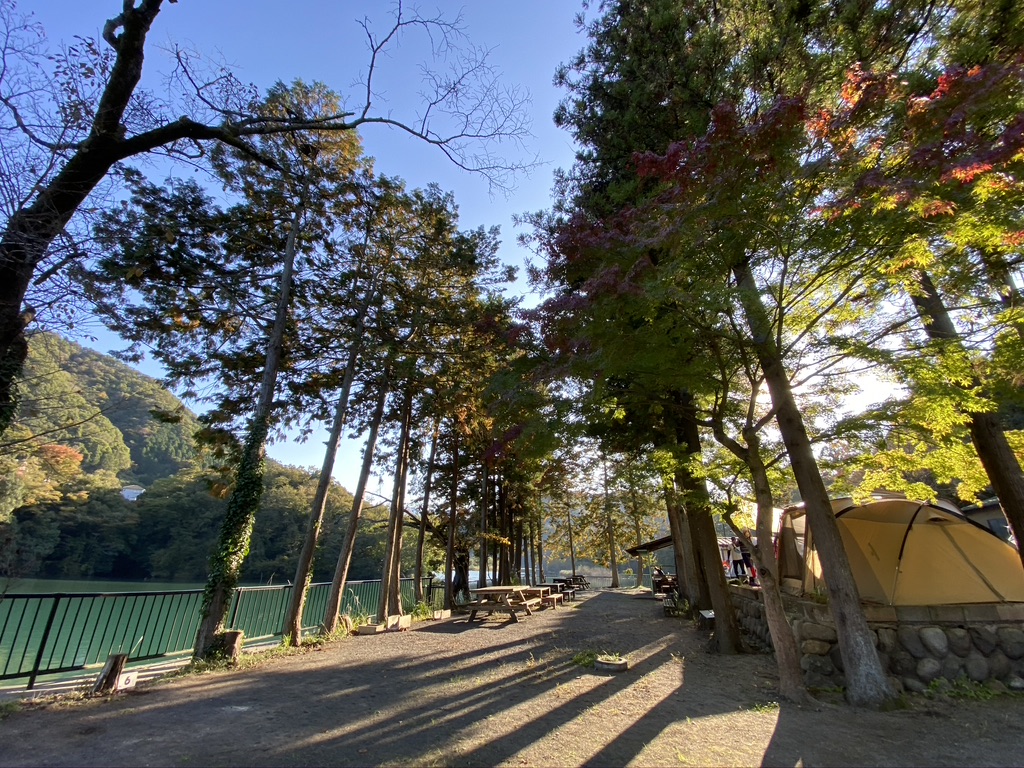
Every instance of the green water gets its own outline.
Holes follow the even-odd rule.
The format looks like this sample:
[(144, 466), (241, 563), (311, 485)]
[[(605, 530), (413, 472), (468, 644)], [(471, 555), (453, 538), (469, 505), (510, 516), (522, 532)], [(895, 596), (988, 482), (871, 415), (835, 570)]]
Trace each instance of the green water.
[(87, 593), (140, 592), (155, 592), (179, 590), (202, 589), (206, 585), (202, 583), (196, 583), (145, 581), (80, 580), (30, 579), (0, 580), (0, 593), (11, 594)]

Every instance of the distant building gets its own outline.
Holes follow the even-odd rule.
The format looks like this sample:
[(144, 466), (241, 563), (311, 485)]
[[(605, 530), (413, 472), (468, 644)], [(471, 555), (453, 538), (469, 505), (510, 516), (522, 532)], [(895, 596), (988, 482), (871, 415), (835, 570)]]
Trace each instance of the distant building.
[(133, 484), (122, 487), (121, 494), (127, 501), (135, 501), (141, 494), (145, 492), (145, 488), (134, 484)]

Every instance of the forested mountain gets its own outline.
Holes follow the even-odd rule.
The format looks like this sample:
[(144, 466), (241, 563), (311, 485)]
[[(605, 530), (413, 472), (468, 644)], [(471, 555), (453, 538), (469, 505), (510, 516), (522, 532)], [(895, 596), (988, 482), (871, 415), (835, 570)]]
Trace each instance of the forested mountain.
[[(203, 581), (207, 578), (209, 559), (223, 521), (231, 478), (198, 462), (194, 434), (200, 423), (159, 383), (116, 360), (48, 333), (32, 337), (19, 416), (0, 449), (0, 576), (31, 578), (153, 579), (171, 581)], [(279, 583), (293, 577), (316, 485), (316, 473), (268, 461), (262, 498), (249, 555), (242, 572), (243, 580)], [(335, 483), (328, 496), (321, 546), (314, 561), (314, 577), (330, 580), (341, 546), (340, 518), (351, 508), (351, 494)], [(387, 510), (365, 509), (350, 578), (379, 578)], [(147, 489), (135, 502), (121, 496), (122, 487), (133, 482)]]
[[(14, 513), (19, 561), (12, 570), (15, 576), (47, 578), (151, 579), (162, 581), (204, 581), (226, 508), (220, 474), (210, 470), (187, 469), (174, 476), (158, 480), (134, 502), (124, 499), (116, 489), (94, 491), (86, 498), (68, 496), (62, 502), (22, 507)], [(315, 473), (269, 461), (265, 479), (263, 501), (256, 518), (251, 549), (242, 571), (243, 581), (283, 583), (293, 576), (316, 484)], [(351, 495), (336, 483), (330, 491), (321, 544), (314, 562), (314, 579), (330, 581), (340, 549), (344, 518), (351, 504)], [(365, 510), (351, 568), (351, 578), (379, 578), (387, 509), (372, 508)]]
[(82, 469), (86, 473), (102, 470), (112, 471), (125, 483), (137, 483), (146, 487), (159, 478), (171, 476), (192, 463), (196, 453), (193, 436), (199, 426), (194, 416), (169, 392), (156, 381), (109, 356), (88, 349), (53, 334), (41, 333), (31, 337), (26, 373), (21, 385), (22, 400), (17, 421), (12, 428), (23, 436), (38, 435), (34, 443), (55, 443), (73, 448), (83, 454)]

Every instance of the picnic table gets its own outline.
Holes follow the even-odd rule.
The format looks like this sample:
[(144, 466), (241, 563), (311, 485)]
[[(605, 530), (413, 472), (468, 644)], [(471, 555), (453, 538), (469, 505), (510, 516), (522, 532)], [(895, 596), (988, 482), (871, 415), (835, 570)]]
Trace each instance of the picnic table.
[(474, 596), (474, 600), (464, 606), (470, 609), (469, 622), (473, 621), (479, 611), (487, 611), (488, 616), (495, 612), (507, 613), (512, 621), (519, 622), (518, 612), (522, 611), (527, 615), (532, 615), (532, 608), (541, 604), (542, 598), (538, 596), (533, 596), (527, 593), (536, 588), (520, 585), (481, 587), (470, 590)]
[(590, 589), (590, 583), (583, 575), (575, 575), (569, 577), (553, 578), (552, 581), (556, 583), (564, 583), (569, 585), (575, 589), (581, 591)]

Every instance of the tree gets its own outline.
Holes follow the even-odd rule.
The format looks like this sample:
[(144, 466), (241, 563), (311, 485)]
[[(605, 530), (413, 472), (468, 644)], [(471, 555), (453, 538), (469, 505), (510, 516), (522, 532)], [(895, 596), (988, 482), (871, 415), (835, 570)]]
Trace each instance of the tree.
[[(1019, 301), (1010, 271), (1020, 249), (1020, 214), (1012, 200), (1020, 184), (1022, 74), (1018, 59), (1022, 41), (1005, 27), (1002, 12), (970, 32), (964, 26), (972, 11), (964, 8), (954, 19), (951, 32), (933, 66), (945, 67), (937, 78), (928, 69), (905, 81), (886, 71), (851, 70), (837, 108), (822, 111), (813, 125), (846, 171), (828, 208), (828, 215), (862, 221), (861, 207), (878, 210), (878, 215), (862, 225), (889, 245), (895, 255), (881, 266), (879, 279), (904, 291), (927, 343), (904, 338), (894, 351), (860, 350), (902, 372), (911, 373), (917, 409), (929, 401), (941, 442), (955, 446), (964, 436), (951, 427), (965, 428), (1016, 536), (1024, 535), (1024, 477), (1014, 444), (999, 421), (998, 406), (1019, 402), (1018, 364), (1022, 353)], [(943, 375), (936, 378), (919, 368), (921, 354)], [(869, 155), (861, 148), (867, 136), (875, 147)], [(967, 497), (978, 484), (962, 483)], [(940, 451), (924, 460), (934, 465)], [(967, 473), (955, 470), (950, 479)]]
[[(600, 3), (600, 16), (588, 25), (581, 14), (579, 26), (589, 37), (588, 46), (556, 73), (556, 82), (569, 92), (555, 113), (555, 123), (571, 131), (582, 148), (572, 171), (559, 177), (555, 210), (567, 217), (600, 218), (649, 194), (632, 169), (633, 153), (660, 150), (676, 138), (707, 125), (707, 107), (736, 88), (729, 80), (730, 44), (715, 33), (716, 4), (665, 0), (651, 4), (623, 0)], [(682, 581), (684, 589), (691, 589), (695, 607), (712, 608), (725, 618), (717, 634), (721, 651), (732, 652), (739, 648), (738, 628), (734, 625), (728, 592), (719, 568), (710, 568), (718, 559), (706, 489), (700, 479), (686, 471), (682, 461), (672, 473), (681, 493), (672, 500), (691, 502), (669, 505), (668, 512), (677, 554), (677, 573), (693, 577)], [(565, 298), (572, 302), (571, 294), (591, 278), (616, 279), (598, 263), (554, 264), (548, 247), (550, 287), (566, 291)], [(673, 417), (661, 435), (669, 451), (701, 452), (699, 431), (683, 431), (683, 421)], [(535, 228), (554, 235), (566, 222), (535, 217)], [(689, 393), (674, 391), (651, 394), (656, 398), (670, 397), (682, 403), (691, 400)], [(553, 314), (566, 310), (556, 299)], [(603, 362), (592, 366), (601, 372)]]
[[(803, 680), (800, 651), (786, 615), (780, 589), (781, 581), (774, 546), (775, 487), (780, 485), (777, 475), (784, 452), (777, 447), (771, 452), (766, 450), (763, 432), (772, 419), (774, 411), (759, 404), (763, 377), (751, 349), (742, 343), (730, 345), (730, 355), (723, 351), (724, 344), (716, 340), (709, 351), (719, 366), (719, 387), (703, 425), (713, 433), (718, 442), (743, 468), (734, 468), (734, 461), (722, 461), (725, 471), (709, 469), (709, 474), (732, 475), (730, 480), (720, 484), (727, 496), (727, 505), (723, 517), (751, 553), (757, 572), (758, 582), (779, 670), (781, 695), (791, 701), (807, 700), (808, 696)], [(733, 495), (742, 474), (749, 479), (748, 499), (754, 498), (756, 542), (745, 527), (741, 528), (735, 518), (739, 510)], [(713, 467), (718, 461), (706, 458), (707, 463)]]
[(193, 435), (199, 424), (178, 400), (155, 381), (110, 357), (84, 348), (53, 334), (35, 332), (30, 339), (30, 350), (21, 384), (23, 394), (18, 418), (0, 442), (0, 454), (21, 453), (32, 450), (32, 446), (53, 442), (73, 446), (82, 453), (85, 471), (104, 468), (114, 471), (124, 480), (147, 486), (159, 477), (171, 475), (195, 461), (196, 451)]
[[(42, 58), (42, 31), (17, 13), (11, 0), (4, 0), (0, 13), (4, 31), (4, 76), (0, 93), (5, 135), (19, 138), (22, 155), (6, 169), (18, 175), (11, 186), (32, 191), (12, 205), (0, 244), (0, 431), (12, 422), (17, 397), (15, 383), (28, 353), (25, 332), (35, 313), (24, 301), (34, 280), (44, 280), (63, 267), (60, 263), (44, 266), (50, 248), (88, 197), (122, 161), (158, 150), (183, 158), (211, 143), (229, 146), (274, 168), (278, 166), (251, 142), (256, 137), (318, 131), (350, 134), (362, 125), (380, 124), (406, 131), (441, 149), (458, 166), (485, 174), (499, 185), (520, 166), (492, 154), (488, 148), (493, 141), (518, 140), (523, 134), (522, 97), (516, 90), (503, 88), (483, 59), (467, 55), (451, 75), (434, 77), (435, 90), (426, 96), (425, 118), (415, 123), (373, 113), (373, 75), (390, 42), (402, 31), (425, 30), (443, 50), (456, 46), (460, 32), (457, 22), (406, 13), (400, 4), (388, 31), (376, 36), (364, 21), (371, 54), (365, 77), (365, 101), (359, 109), (314, 117), (260, 112), (252, 93), (227, 72), (205, 82), (184, 52), (176, 51), (177, 85), (185, 84), (191, 91), (169, 109), (139, 90), (147, 36), (162, 7), (162, 0), (125, 1), (119, 14), (105, 22), (102, 37), (110, 52), (91, 39), (62, 59), (52, 86), (34, 68)], [(475, 98), (463, 98), (468, 90)]]
[[(643, 322), (691, 301), (678, 287), (694, 281), (724, 296), (739, 311), (747, 338), (770, 391), (777, 421), (813, 527), (826, 538), (831, 598), (845, 663), (851, 702), (876, 705), (891, 696), (871, 641), (802, 415), (794, 396), (785, 354), (801, 349), (800, 338), (787, 336), (787, 252), (798, 254), (819, 279), (843, 259), (843, 249), (821, 238), (811, 207), (817, 193), (827, 198), (826, 173), (804, 131), (801, 112), (835, 85), (853, 53), (898, 66), (923, 27), (910, 3), (892, 11), (858, 7), (833, 15), (834, 8), (794, 4), (755, 5), (664, 2), (652, 7), (610, 2), (601, 6), (606, 15), (592, 27), (599, 42), (574, 66), (581, 78), (567, 81), (579, 96), (562, 115), (576, 126), (595, 127), (599, 104), (615, 91), (627, 106), (611, 113), (619, 120), (629, 119), (633, 93), (650, 96), (650, 84), (663, 85), (654, 62), (672, 61), (664, 70), (683, 75), (651, 100), (652, 114), (668, 116), (674, 135), (658, 135), (646, 155), (632, 155), (639, 172), (631, 182), (622, 182), (628, 134), (604, 128), (601, 135), (617, 137), (619, 150), (597, 150), (592, 166), (606, 175), (578, 173), (566, 185), (573, 194), (561, 225), (547, 228), (548, 274), (563, 288), (585, 294), (572, 297), (566, 292), (552, 312), (564, 311), (572, 303), (589, 322), (588, 312), (609, 319), (622, 304), (640, 303), (625, 319)], [(688, 393), (682, 426), (692, 429), (691, 453), (699, 453), (699, 436), (693, 424), (694, 393)], [(825, 290), (820, 312), (825, 316), (838, 298)], [(823, 254), (834, 259), (823, 269), (814, 269)], [(646, 44), (660, 57), (635, 55)], [(634, 150), (648, 136), (638, 129)], [(572, 242), (583, 231), (585, 243)], [(635, 28), (654, 28), (647, 36)], [(681, 40), (670, 33), (682, 27)], [(618, 162), (599, 163), (603, 155)], [(595, 343), (586, 332), (577, 337)], [(678, 363), (693, 365), (693, 356)]]
[[(373, 280), (376, 299), (364, 328), (366, 352), (354, 414), (364, 415), (368, 439), (348, 533), (352, 537), (361, 508), (361, 492), (370, 473), (379, 429), (384, 431), (380, 463), (392, 462), (395, 467), (388, 525), (388, 544), (381, 567), (386, 589), (377, 613), (380, 619), (400, 611), (397, 588), (401, 532), (406, 521), (414, 522), (423, 532), (443, 541), (450, 535), (461, 541), (450, 521), (431, 515), (428, 498), (418, 518), (404, 501), (409, 477), (420, 459), (426, 439), (417, 425), (442, 419), (463, 395), (468, 378), (483, 388), (487, 373), (473, 365), (496, 349), (495, 336), (479, 326), (496, 321), (488, 312), (502, 310), (504, 302), (489, 297), (490, 286), (505, 273), (496, 260), (497, 232), (482, 230), (459, 232), (454, 198), (435, 187), (393, 196), (365, 246), (380, 252), (376, 262), (382, 267)], [(346, 547), (338, 563), (323, 628), (329, 632), (336, 624), (340, 597), (347, 576)], [(435, 458), (436, 470), (426, 469), (432, 489), (436, 478), (440, 498), (446, 485), (457, 493), (461, 478), (445, 477), (446, 458)], [(440, 439), (435, 456), (448, 449)]]
[[(397, 197), (391, 192), (390, 184), (385, 181), (382, 185), (380, 198), (367, 206), (369, 210), (365, 218), (363, 238), (359, 250), (360, 254), (352, 281), (361, 293), (351, 319), (351, 337), (348, 341), (340, 389), (335, 405), (316, 496), (313, 501), (308, 527), (293, 582), (295, 586), (286, 615), (284, 633), (295, 645), (301, 641), (302, 615), (311, 572), (310, 568), (322, 524), (328, 490), (338, 449), (349, 410), (350, 399), (364, 347), (368, 345), (368, 319), (372, 310), (378, 310), (382, 292), (380, 284), (387, 256), (375, 262), (367, 257), (367, 252), (378, 239), (378, 213)], [(340, 602), (340, 591), (329, 600), (328, 612), (332, 618), (327, 622), (333, 625)], [(364, 491), (359, 489), (353, 513), (352, 534), (359, 515)], [(335, 337), (334, 324), (328, 322), (325, 343)], [(383, 412), (371, 426), (374, 444)], [(318, 287), (333, 285), (335, 281), (313, 281)], [(339, 591), (344, 586), (344, 574), (338, 574)], [(367, 478), (360, 476), (359, 485), (364, 490)], [(368, 455), (372, 457), (374, 446), (368, 446)], [(347, 561), (342, 570), (347, 573)], [(372, 465), (366, 465), (367, 474)]]
[[(878, 704), (891, 694), (870, 638), (844, 549), (787, 368), (786, 354), (800, 348), (789, 341), (788, 310), (789, 272), (773, 268), (776, 261), (784, 263), (790, 250), (813, 262), (813, 275), (829, 272), (823, 254), (842, 262), (842, 250), (815, 241), (818, 236), (829, 238), (832, 234), (799, 211), (813, 202), (820, 175), (811, 179), (797, 170), (806, 155), (801, 111), (795, 102), (782, 100), (747, 124), (729, 104), (717, 107), (709, 131), (701, 138), (675, 144), (663, 158), (646, 157), (639, 170), (671, 183), (657, 200), (627, 213), (633, 224), (618, 231), (630, 231), (635, 254), (638, 240), (643, 252), (653, 243), (664, 257), (645, 274), (634, 269), (637, 280), (656, 288), (664, 271), (682, 270), (724, 287), (731, 276), (729, 292), (744, 326), (744, 340), (756, 359), (770, 393), (776, 420), (817, 541), (828, 540), (822, 558), (847, 675), (849, 699), (860, 704)], [(807, 222), (813, 222), (807, 232), (798, 232)], [(736, 160), (722, 159), (726, 151)], [(788, 283), (776, 282), (781, 274)]]
[[(230, 497), (219, 547), (213, 559), (196, 654), (204, 657), (220, 627), (247, 551), (262, 487), (263, 455), (268, 434), (275, 421), (277, 377), (286, 353), (286, 330), (291, 312), (293, 279), (299, 255), (317, 246), (332, 229), (328, 222), (351, 193), (353, 177), (359, 163), (359, 144), (353, 133), (311, 132), (300, 145), (290, 135), (263, 137), (258, 142), (260, 152), (282, 171), (274, 171), (244, 155), (214, 154), (214, 164), (226, 187), (240, 197), (229, 213), (211, 207), (193, 184), (168, 196), (161, 190), (143, 187), (149, 198), (165, 204), (163, 216), (145, 202), (110, 214), (104, 220), (100, 239), (117, 247), (101, 261), (102, 270), (93, 281), (95, 294), (102, 295), (106, 319), (130, 339), (150, 342), (173, 376), (195, 378), (217, 373), (223, 394), (217, 409), (206, 416), (208, 423), (242, 418), (246, 420), (234, 487)], [(314, 120), (338, 110), (338, 98), (321, 86), (296, 83), (288, 89), (280, 84), (269, 92), (262, 113), (307, 115)], [(319, 215), (311, 233), (302, 231), (308, 214)], [(126, 273), (136, 287), (130, 297), (120, 276)], [(282, 241), (276, 225), (287, 221), (287, 237)], [(221, 282), (230, 270), (245, 281)], [(153, 228), (165, 230), (163, 239), (147, 237)], [(139, 219), (139, 228), (126, 227), (125, 218)], [(215, 294), (225, 295), (226, 302), (210, 304)], [(251, 411), (246, 405), (254, 394), (257, 401)], [(232, 236), (222, 237), (227, 226)]]

